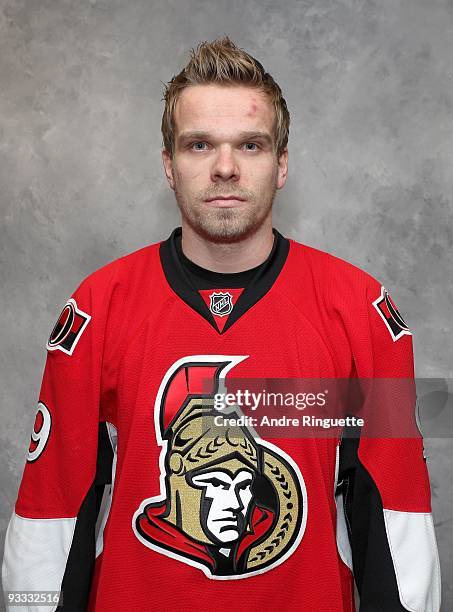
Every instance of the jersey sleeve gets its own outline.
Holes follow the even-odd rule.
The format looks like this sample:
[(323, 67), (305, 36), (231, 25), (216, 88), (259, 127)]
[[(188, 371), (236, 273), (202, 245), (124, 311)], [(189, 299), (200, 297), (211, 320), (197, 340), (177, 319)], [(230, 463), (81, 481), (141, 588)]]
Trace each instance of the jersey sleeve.
[[(100, 415), (101, 373), (105, 327), (107, 315), (104, 297), (88, 276), (81, 284), (66, 303), (47, 341), (47, 355), (27, 457), (14, 509), (7, 528), (2, 569), (3, 591), (62, 592), (62, 602), (49, 605), (22, 604), (21, 610), (48, 611), (52, 610), (81, 611), (86, 608), (95, 556), (95, 525), (100, 503), (101, 490), (108, 480), (108, 472), (105, 468), (106, 431)], [(16, 610), (13, 606), (9, 607), (6, 596), (7, 610)]]
[(438, 612), (440, 608), (440, 568), (431, 507), (430, 486), (422, 436), (416, 425), (416, 393), (414, 375), (412, 335), (386, 289), (375, 279), (369, 277), (356, 298), (353, 315), (346, 323), (353, 356), (354, 368), (361, 389), (360, 400), (355, 392), (352, 413), (363, 418), (365, 424), (351, 435), (344, 435), (341, 442), (337, 494), (337, 507), (342, 509), (350, 548), (343, 558), (349, 558), (360, 598), (360, 612)]

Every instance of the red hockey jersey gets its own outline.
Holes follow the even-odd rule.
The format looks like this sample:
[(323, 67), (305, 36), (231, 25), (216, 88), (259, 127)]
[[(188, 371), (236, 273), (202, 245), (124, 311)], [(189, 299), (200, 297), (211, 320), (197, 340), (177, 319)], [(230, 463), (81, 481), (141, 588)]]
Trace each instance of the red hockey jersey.
[[(30, 599), (25, 609), (103, 612), (197, 610), (354, 612), (354, 578), (360, 595), (360, 612), (437, 612), (440, 608), (440, 571), (430, 503), (430, 490), (422, 437), (321, 436), (261, 436), (248, 421), (217, 421), (223, 414), (215, 399), (231, 379), (414, 379), (411, 332), (382, 284), (352, 264), (274, 232), (273, 251), (244, 287), (233, 286), (226, 275), (224, 285), (199, 289), (183, 267), (179, 249), (181, 228), (176, 228), (168, 239), (143, 248), (106, 265), (85, 279), (66, 303), (47, 343), (47, 357), (25, 469), (6, 537), (2, 576), (7, 601), (20, 591), (62, 591), (62, 601), (38, 608)], [(400, 410), (399, 397), (383, 398), (382, 413)], [(239, 408), (230, 405), (228, 417), (241, 415)]]

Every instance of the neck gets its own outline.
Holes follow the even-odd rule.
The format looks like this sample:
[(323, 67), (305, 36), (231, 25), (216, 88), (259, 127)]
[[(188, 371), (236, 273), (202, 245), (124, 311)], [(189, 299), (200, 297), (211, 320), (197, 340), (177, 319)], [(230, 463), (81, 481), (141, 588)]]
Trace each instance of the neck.
[(182, 240), (181, 244), (184, 255), (198, 265), (208, 270), (216, 272), (230, 273), (239, 272), (250, 269), (259, 265), (266, 260), (272, 249), (274, 237), (272, 230), (272, 220), (270, 215), (256, 232), (239, 241), (232, 243), (222, 243), (211, 241), (199, 235), (186, 223), (182, 220)]

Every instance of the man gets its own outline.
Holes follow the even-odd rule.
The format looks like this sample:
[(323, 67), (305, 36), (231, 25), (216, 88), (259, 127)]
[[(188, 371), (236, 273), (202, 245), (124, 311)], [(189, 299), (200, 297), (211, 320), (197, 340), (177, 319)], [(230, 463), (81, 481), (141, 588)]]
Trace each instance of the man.
[[(390, 379), (413, 380), (412, 334), (381, 283), (345, 261), (281, 235), (272, 225), (272, 203), (287, 178), (289, 114), (280, 89), (261, 64), (226, 38), (197, 46), (187, 66), (167, 84), (162, 125), (164, 169), (183, 218), (169, 238), (114, 261), (87, 277), (67, 302), (47, 342), (48, 353), (27, 462), (7, 534), (2, 574), (5, 591), (62, 591), (60, 604), (28, 609), (77, 611), (220, 610), (347, 612), (354, 611), (353, 583), (358, 586), (361, 612), (437, 612), (440, 608), (440, 572), (430, 504), (429, 481), (421, 436), (379, 437), (369, 428), (350, 438), (340, 431), (332, 435), (260, 435), (260, 428), (233, 401), (224, 412), (215, 407), (216, 396), (231, 390), (233, 381), (297, 380), (358, 379), (361, 395), (353, 395), (345, 408), (374, 422), (414, 412), (415, 392), (373, 394), (363, 380)], [(216, 421), (221, 415), (238, 418), (237, 424)], [(291, 410), (280, 405), (280, 415)]]

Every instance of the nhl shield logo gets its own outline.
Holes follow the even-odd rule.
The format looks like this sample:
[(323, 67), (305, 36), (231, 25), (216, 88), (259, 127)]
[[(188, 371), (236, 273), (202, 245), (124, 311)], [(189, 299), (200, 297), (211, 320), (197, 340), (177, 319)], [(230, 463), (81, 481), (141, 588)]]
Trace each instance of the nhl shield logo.
[(232, 295), (228, 292), (215, 292), (210, 295), (210, 310), (214, 315), (223, 317), (231, 313), (233, 308)]

